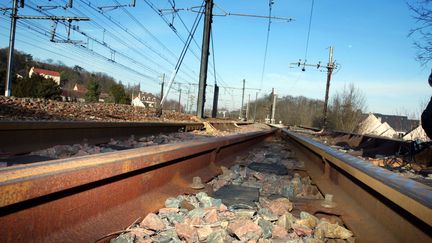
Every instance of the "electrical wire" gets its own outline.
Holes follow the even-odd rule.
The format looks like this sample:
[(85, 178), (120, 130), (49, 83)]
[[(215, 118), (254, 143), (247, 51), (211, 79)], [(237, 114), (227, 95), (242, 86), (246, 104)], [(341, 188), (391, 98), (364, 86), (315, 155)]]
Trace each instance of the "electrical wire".
[[(168, 20), (162, 13), (158, 8), (158, 7), (154, 5), (151, 1), (147, 0), (143, 0), (155, 13), (159, 15), (170, 28), (183, 43), (185, 43), (185, 42), (184, 38), (180, 35), (175, 27)], [(175, 8), (175, 4), (174, 4), (169, 1), (170, 4), (173, 9), (173, 13), (178, 17), (183, 26), (190, 35), (190, 31), (191, 32), (176, 9)], [(225, 86), (221, 85), (221, 87), (225, 89), (226, 84), (218, 73), (216, 73), (220, 83), (224, 84)], [(196, 52), (192, 50), (191, 49), (191, 53), (195, 56), (198, 61), (200, 61), (200, 58)], [(195, 38), (192, 39), (195, 45), (198, 49), (201, 49), (200, 45), (197, 42)], [(208, 70), (210, 74), (214, 75), (211, 69)]]
[[(122, 68), (122, 70), (126, 69), (138, 76), (143, 77), (152, 81), (158, 82), (156, 81), (154, 77), (149, 76), (145, 74), (139, 72), (127, 66), (115, 61), (108, 58), (94, 51), (89, 49), (86, 47), (82, 45), (72, 44), (76, 47), (82, 50), (84, 50), (99, 58), (110, 62)], [(39, 26), (32, 26), (31, 22), (29, 20), (25, 20), (21, 22), (23, 23), (18, 22), (18, 23), (27, 27), (27, 28), (47, 37), (51, 36), (50, 35), (48, 31)], [(68, 38), (60, 36), (58, 37), (62, 40), (66, 40)]]
[(308, 31), (306, 44), (305, 51), (305, 57), (304, 61), (306, 64), (308, 51), (310, 37), (311, 27), (313, 15), (314, 5), (314, 0), (312, 0), (310, 13), (309, 20)]
[[(158, 75), (160, 74), (160, 73), (144, 64), (141, 63), (137, 61), (125, 54), (113, 48), (105, 42), (99, 40), (77, 29), (74, 30), (89, 39), (104, 47), (108, 48), (111, 52), (116, 52), (114, 53), (118, 54), (132, 63), (133, 63), (145, 69), (150, 72), (152, 72)], [(48, 16), (49, 11), (42, 11), (29, 5), (26, 5), (33, 10), (45, 15)], [(63, 22), (59, 22), (61, 23), (66, 26), (67, 26), (67, 24)], [(149, 78), (150, 76), (145, 75)]]
[(214, 77), (214, 83), (216, 87), (217, 84), (216, 73), (215, 58), (214, 46), (213, 37), (213, 29), (211, 29), (211, 39), (212, 53), (213, 65), (214, 73), (213, 71)]
[[(103, 12), (99, 11), (96, 6), (93, 5), (90, 1), (80, 0), (83, 4), (88, 6), (91, 9), (95, 11), (105, 17), (105, 18), (116, 26), (121, 29), (134, 39), (146, 47), (160, 58), (173, 66), (175, 66), (175, 64), (164, 55), (154, 48), (130, 31), (124, 26), (119, 22), (114, 20), (110, 15), (108, 15)], [(193, 80), (195, 78), (183, 71), (184, 74), (189, 77)]]
[(267, 58), (268, 50), (269, 39), (270, 35), (271, 25), (272, 21), (271, 20), (272, 6), (274, 3), (274, 1), (273, 0), (269, 0), (269, 12), (268, 25), (266, 37), (266, 42), (264, 54), (264, 58), (262, 71), (261, 75), (260, 88), (259, 87), (260, 91), (262, 88), (265, 71)]

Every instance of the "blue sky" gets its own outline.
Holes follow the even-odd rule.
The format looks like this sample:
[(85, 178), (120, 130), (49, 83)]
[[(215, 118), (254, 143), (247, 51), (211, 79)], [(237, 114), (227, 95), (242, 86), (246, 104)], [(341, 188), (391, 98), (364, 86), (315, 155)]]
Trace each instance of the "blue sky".
[[(415, 26), (406, 2), (385, 0), (380, 1), (316, 0), (313, 13), (307, 62), (313, 64), (318, 62), (327, 63), (329, 46), (334, 46), (334, 58), (339, 66), (332, 79), (330, 96), (352, 82), (365, 94), (368, 111), (391, 114), (400, 113), (418, 113), (420, 106), (432, 95), (432, 89), (426, 84), (431, 66), (421, 66), (415, 59), (416, 50), (413, 46), (413, 38), (408, 37), (409, 30)], [(163, 73), (170, 74), (183, 45), (160, 17), (147, 6), (143, 0), (137, 0), (137, 7), (127, 9), (146, 28), (156, 37), (157, 41), (120, 9), (109, 11), (104, 14), (127, 28), (128, 33), (120, 29), (101, 14), (84, 5), (89, 0), (75, 0), (74, 10), (53, 10), (49, 13), (67, 16), (88, 16), (93, 20), (89, 23), (79, 22), (80, 30), (99, 40), (103, 40), (119, 53), (127, 54), (129, 60), (116, 53), (115, 60), (123, 66), (115, 65), (100, 56), (111, 57), (111, 53), (107, 48), (92, 41), (84, 49), (68, 44), (56, 44), (49, 42), (49, 38), (25, 27), (29, 25), (49, 32), (51, 23), (43, 20), (22, 21), (18, 26), (16, 48), (32, 54), (35, 58), (59, 60), (68, 65), (79, 65), (91, 71), (106, 72), (124, 83), (139, 83), (144, 91), (159, 92), (159, 76)], [(325, 88), (326, 73), (308, 67), (305, 73), (289, 64), (304, 59), (311, 4), (313, 0), (274, 0), (273, 15), (294, 18), (294, 22), (273, 21), (271, 28), (267, 62), (261, 94), (268, 93), (275, 87), (279, 95), (300, 95), (323, 100)], [(246, 87), (260, 88), (267, 24), (265, 19), (228, 16), (214, 18), (213, 26), (216, 66), (219, 83), (224, 86), (241, 87), (242, 79), (246, 79)], [(221, 13), (218, 7), (232, 13), (268, 14), (268, 1), (264, 0), (216, 0), (215, 13)], [(199, 60), (192, 53), (188, 53), (178, 80), (184, 93), (187, 90), (196, 97), (196, 87), (199, 71)], [(221, 88), (220, 104), (230, 109), (237, 109), (240, 105), (241, 90)], [(40, 14), (30, 9), (38, 5), (64, 4), (65, 0), (27, 0), (28, 6), (20, 10), (22, 14)], [(0, 47), (6, 47), (9, 24), (3, 15), (0, 21)], [(180, 15), (190, 29), (196, 14), (189, 11), (179, 11)], [(176, 0), (176, 7), (183, 8), (200, 5), (202, 1), (190, 0)], [(177, 16), (172, 23), (185, 40), (187, 34)], [(115, 5), (114, 0), (91, 1), (94, 6)], [(159, 8), (170, 8), (167, 0), (150, 0)], [(196, 40), (201, 46), (202, 35), (202, 25), (197, 29)], [(211, 106), (212, 86), (208, 90), (207, 107)], [(200, 49), (193, 42), (192, 49), (200, 57)], [(87, 40), (78, 33), (73, 33), (71, 38)], [(255, 90), (249, 90), (246, 95), (255, 98)], [(210, 73), (208, 83), (213, 85), (214, 79)], [(0, 5), (8, 5), (10, 1), (2, 0)], [(170, 97), (175, 98), (178, 94), (175, 90)], [(60, 34), (64, 36), (64, 28), (59, 28)], [(126, 5), (129, 0), (117, 0)], [(182, 102), (186, 103), (187, 98), (184, 94)], [(165, 15), (170, 21), (172, 15)], [(102, 27), (107, 31), (104, 37)]]

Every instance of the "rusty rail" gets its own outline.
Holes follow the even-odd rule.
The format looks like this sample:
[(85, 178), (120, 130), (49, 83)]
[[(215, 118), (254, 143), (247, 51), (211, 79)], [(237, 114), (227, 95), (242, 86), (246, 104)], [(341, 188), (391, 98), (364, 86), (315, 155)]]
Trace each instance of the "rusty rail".
[(85, 138), (87, 143), (94, 144), (109, 142), (110, 138), (119, 139), (125, 139), (132, 135), (140, 136), (163, 133), (198, 130), (203, 128), (203, 123), (185, 123), (179, 122), (175, 123), (157, 122), (84, 122), (46, 121), (16, 121), (12, 122), (6, 121), (0, 121), (0, 137), (5, 139), (0, 139), (0, 152), (5, 152), (15, 154), (21, 154), (50, 147), (55, 145), (81, 143)]
[(432, 188), (382, 168), (373, 165), (365, 161), (334, 149), (314, 140), (284, 129), (281, 133), (289, 139), (303, 153), (308, 172), (323, 192), (338, 194), (342, 205), (347, 210), (343, 210), (348, 221), (353, 222), (352, 228), (364, 233), (358, 238), (364, 241), (372, 241), (373, 237), (381, 242), (393, 242), (397, 240), (404, 242), (427, 242), (432, 240)]
[(273, 134), (275, 130), (271, 130), (217, 138), (206, 139), (183, 143), (142, 148), (70, 159), (57, 160), (0, 169), (0, 242), (27, 242), (31, 241), (44, 242), (86, 242), (94, 240), (103, 235), (120, 229), (145, 214), (160, 208), (166, 198), (191, 191), (189, 184), (194, 176), (201, 176), (205, 182), (218, 174), (220, 165), (232, 162), (238, 153), (245, 151)]

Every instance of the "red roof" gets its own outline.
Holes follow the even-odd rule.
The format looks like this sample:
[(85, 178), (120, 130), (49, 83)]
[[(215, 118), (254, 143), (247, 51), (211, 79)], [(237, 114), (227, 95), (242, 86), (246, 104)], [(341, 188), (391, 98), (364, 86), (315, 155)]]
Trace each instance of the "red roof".
[(39, 74), (43, 74), (47, 75), (60, 77), (60, 73), (55, 71), (48, 70), (37, 68), (33, 68), (33, 72)]

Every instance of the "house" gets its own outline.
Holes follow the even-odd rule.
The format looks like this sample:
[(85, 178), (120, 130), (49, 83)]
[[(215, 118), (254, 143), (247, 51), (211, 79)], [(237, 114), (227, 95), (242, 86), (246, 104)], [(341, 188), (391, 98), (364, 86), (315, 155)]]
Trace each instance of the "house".
[(398, 136), (396, 132), (387, 122), (383, 122), (377, 117), (374, 114), (370, 113), (358, 126), (355, 132), (359, 134), (366, 134), (382, 136), (393, 138), (393, 137)]
[(409, 117), (405, 116), (393, 115), (386, 115), (378, 113), (374, 113), (375, 116), (383, 122), (387, 122), (399, 135), (401, 137), (407, 133), (408, 132), (414, 129), (419, 126), (419, 121), (417, 120), (412, 120), (407, 118)]
[(98, 101), (103, 103), (106, 102), (109, 97), (109, 94), (104, 92), (101, 92), (99, 98), (99, 100)]
[(389, 115), (385, 115), (378, 113), (370, 113), (356, 128), (355, 132), (359, 134), (368, 134), (388, 137), (391, 138), (401, 138), (414, 129), (419, 126), (419, 121), (415, 120), (411, 120), (406, 116)]
[(404, 140), (419, 140), (425, 142), (430, 140), (427, 135), (423, 129), (421, 125), (418, 126), (409, 132), (404, 136), (403, 137)]
[(137, 106), (141, 107), (152, 108), (156, 107), (156, 106), (158, 99), (157, 97), (150, 93), (143, 92), (139, 91), (137, 96), (135, 98), (133, 94), (131, 98), (132, 98), (131, 105), (133, 106)]
[(29, 77), (33, 77), (32, 76), (34, 73), (42, 76), (47, 79), (51, 78), (58, 85), (60, 85), (61, 80), (60, 75), (60, 73), (55, 71), (48, 70), (32, 67), (29, 72)]
[(141, 99), (139, 95), (138, 96), (137, 95), (134, 99), (132, 95), (132, 99), (133, 98), (131, 102), (131, 105), (134, 106), (141, 107), (145, 107), (145, 106)]
[(63, 101), (84, 102), (85, 102), (85, 94), (87, 93), (88, 89), (83, 85), (79, 84), (75, 84), (73, 88), (70, 90), (62, 89), (61, 99), (62, 98)]

